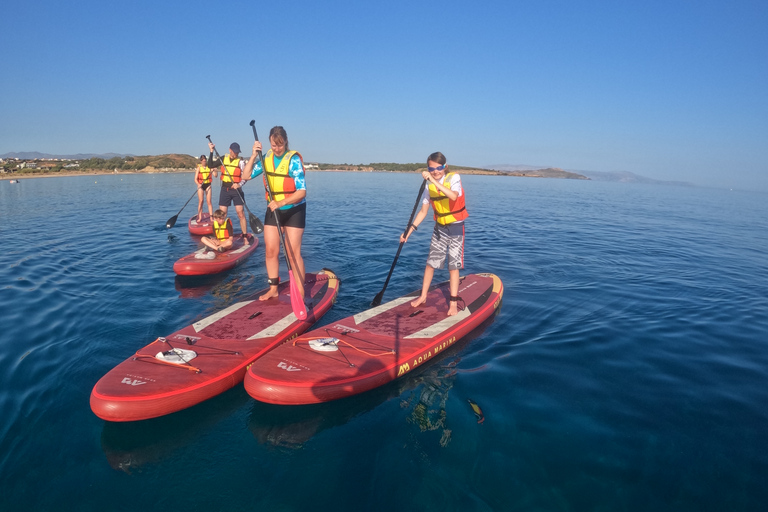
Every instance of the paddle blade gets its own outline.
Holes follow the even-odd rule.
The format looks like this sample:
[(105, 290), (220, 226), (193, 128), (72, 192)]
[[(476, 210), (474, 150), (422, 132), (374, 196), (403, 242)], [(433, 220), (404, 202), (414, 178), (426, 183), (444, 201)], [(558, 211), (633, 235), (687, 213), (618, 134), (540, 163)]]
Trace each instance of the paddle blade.
[(291, 305), (294, 315), (300, 320), (305, 320), (307, 316), (306, 308), (298, 288), (299, 284), (295, 280), (292, 270), (289, 270), (290, 290)]
[(249, 218), (250, 224), (252, 231), (256, 234), (261, 234), (264, 229), (262, 222), (254, 215), (250, 213)]
[(169, 219), (166, 223), (166, 228), (170, 229), (171, 228), (175, 225), (178, 215), (178, 214)]
[(380, 305), (383, 297), (384, 289), (382, 289), (375, 297), (371, 303), (371, 306), (375, 307)]

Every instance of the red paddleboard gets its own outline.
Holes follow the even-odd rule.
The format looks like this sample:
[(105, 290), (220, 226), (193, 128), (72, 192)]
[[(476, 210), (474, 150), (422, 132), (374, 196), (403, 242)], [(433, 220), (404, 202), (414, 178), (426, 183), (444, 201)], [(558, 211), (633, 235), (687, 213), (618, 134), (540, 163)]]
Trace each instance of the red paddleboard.
[(420, 290), (324, 327), (314, 330), (278, 347), (255, 362), (249, 369), (244, 379), (245, 390), (258, 401), (282, 405), (309, 404), (330, 401), (370, 390), (403, 376), (427, 363), (455, 344), (493, 314), (500, 305), (503, 293), (502, 281), (494, 274), (471, 274), (462, 278), (459, 288), (459, 315), (447, 316), (450, 283), (446, 282), (431, 287), (425, 304), (413, 308), (409, 303), (420, 295)]
[(260, 302), (258, 297), (263, 291), (167, 336), (159, 338), (143, 348), (110, 371), (95, 384), (90, 397), (91, 408), (96, 415), (108, 421), (121, 422), (147, 419), (161, 416), (184, 409), (224, 392), (242, 381), (248, 365), (286, 340), (294, 338), (304, 332), (334, 304), (340, 282), (334, 273), (327, 269), (315, 274), (307, 273), (305, 287), (308, 317), (304, 321), (298, 320), (291, 310), (288, 281), (279, 285), (279, 297)]
[(199, 223), (197, 220), (197, 215), (193, 215), (188, 222), (188, 226), (189, 232), (193, 235), (203, 236), (204, 235), (213, 235), (213, 222), (209, 214), (204, 212), (201, 216), (201, 220)]
[(174, 263), (173, 269), (176, 274), (185, 276), (204, 275), (209, 275), (229, 270), (243, 263), (256, 249), (259, 241), (252, 234), (246, 234), (251, 245), (244, 245), (242, 235), (235, 235), (232, 248), (222, 253), (210, 250), (205, 246), (191, 254), (181, 258)]

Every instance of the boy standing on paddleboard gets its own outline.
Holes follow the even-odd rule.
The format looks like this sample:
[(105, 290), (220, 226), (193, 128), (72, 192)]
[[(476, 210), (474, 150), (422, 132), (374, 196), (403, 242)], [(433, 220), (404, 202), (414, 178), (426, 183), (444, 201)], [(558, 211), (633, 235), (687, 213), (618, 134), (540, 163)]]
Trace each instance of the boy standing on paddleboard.
[(450, 293), (448, 315), (456, 315), (458, 311), (458, 292), (460, 276), (459, 271), (463, 269), (464, 237), (464, 220), (468, 215), (465, 205), (464, 193), (460, 177), (457, 173), (448, 172), (445, 155), (436, 151), (427, 158), (428, 171), (422, 171), (422, 177), (429, 182), (422, 196), (422, 206), (412, 223), (400, 239), (401, 243), (405, 242), (427, 215), (431, 203), (434, 213), (435, 225), (432, 236), (429, 253), (424, 274), (421, 295), (410, 304), (415, 308), (425, 302), (435, 269), (443, 268), (447, 258), (450, 282)]

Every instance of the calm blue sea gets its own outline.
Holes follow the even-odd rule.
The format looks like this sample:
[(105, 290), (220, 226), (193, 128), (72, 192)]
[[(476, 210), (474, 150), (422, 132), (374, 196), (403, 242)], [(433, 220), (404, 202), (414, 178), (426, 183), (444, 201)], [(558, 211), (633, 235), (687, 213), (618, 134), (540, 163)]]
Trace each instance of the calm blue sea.
[[(396, 383), (347, 400), (310, 407), (275, 407), (251, 400), (241, 386), (194, 408), (164, 418), (131, 424), (108, 424), (91, 413), (88, 396), (97, 379), (144, 344), (224, 308), (266, 285), (262, 248), (244, 265), (211, 281), (177, 282), (171, 264), (198, 246), (185, 227), (197, 200), (184, 210), (173, 230), (164, 226), (194, 191), (190, 173), (28, 179), (16, 184), (0, 181), (0, 213), (3, 247), (0, 251), (0, 508), (4, 511), (217, 510), (636, 511), (764, 511), (768, 497), (768, 199), (765, 194), (698, 188), (513, 177), (463, 176), (467, 197), (466, 272), (497, 273), (505, 285), (503, 305), (495, 320), (433, 365)], [(337, 303), (318, 326), (366, 309), (382, 287), (419, 189), (419, 175), (315, 172), (308, 175), (308, 222), (303, 250), (308, 271), (330, 267), (343, 280)], [(427, 227), (406, 244), (384, 298), (391, 299), (419, 288), (431, 232)], [(265, 202), (256, 182), (245, 188), (252, 211), (262, 219)], [(479, 425), (467, 399), (481, 406), (486, 420)]]

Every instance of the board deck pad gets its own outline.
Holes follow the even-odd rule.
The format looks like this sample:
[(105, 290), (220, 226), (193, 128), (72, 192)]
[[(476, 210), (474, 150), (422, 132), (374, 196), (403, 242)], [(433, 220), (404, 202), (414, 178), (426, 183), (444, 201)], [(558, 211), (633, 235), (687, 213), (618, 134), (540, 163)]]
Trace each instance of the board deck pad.
[(424, 304), (412, 308), (410, 303), (420, 294), (420, 290), (307, 333), (278, 347), (256, 361), (249, 369), (244, 379), (245, 390), (254, 398), (263, 402), (284, 405), (312, 404), (334, 400), (370, 390), (396, 379), (426, 364), (456, 343), (499, 309), (503, 293), (502, 281), (494, 274), (471, 274), (462, 278), (459, 287), (459, 314), (448, 317), (449, 282), (444, 282), (432, 287)]
[(188, 222), (188, 228), (191, 234), (200, 236), (205, 235), (213, 235), (213, 222), (210, 216), (207, 212), (203, 212), (201, 216), (201, 220), (199, 223), (197, 220), (197, 215), (192, 216)]
[(236, 235), (231, 249), (221, 253), (211, 250), (204, 246), (192, 253), (177, 260), (173, 266), (174, 272), (178, 275), (184, 276), (211, 275), (229, 270), (243, 263), (256, 249), (258, 245), (258, 239), (247, 233), (250, 245), (244, 244), (242, 235)]
[(219, 394), (241, 382), (249, 364), (281, 343), (304, 332), (326, 312), (335, 301), (340, 282), (332, 271), (324, 270), (315, 274), (307, 273), (305, 288), (308, 316), (303, 322), (294, 315), (291, 307), (289, 281), (279, 284), (279, 297), (260, 302), (258, 297), (264, 290), (164, 337), (158, 338), (115, 367), (97, 382), (91, 394), (90, 403), (93, 412), (102, 419), (118, 422), (148, 419), (179, 411)]

